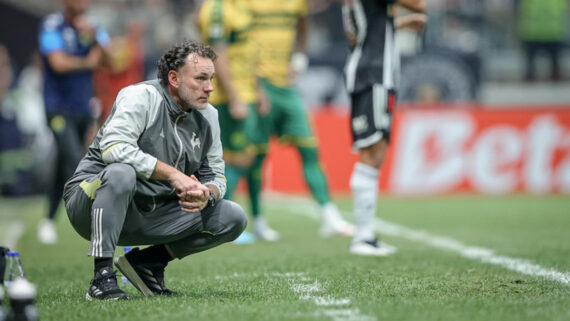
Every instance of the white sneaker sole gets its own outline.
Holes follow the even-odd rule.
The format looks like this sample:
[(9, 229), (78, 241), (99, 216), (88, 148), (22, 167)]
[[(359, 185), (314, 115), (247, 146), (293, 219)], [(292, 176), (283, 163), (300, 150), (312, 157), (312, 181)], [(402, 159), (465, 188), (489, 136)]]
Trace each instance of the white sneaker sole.
[(351, 254), (365, 256), (388, 256), (397, 252), (397, 248), (393, 246), (384, 243), (380, 243), (380, 247), (375, 247), (369, 244), (365, 243), (355, 243), (350, 246), (349, 251)]
[(330, 225), (332, 224), (322, 224), (319, 232), (321, 237), (326, 238), (334, 236), (342, 236), (349, 237), (353, 236), (355, 228), (352, 224), (346, 222), (342, 222), (340, 227), (336, 226), (337, 227)]
[(255, 233), (256, 237), (260, 240), (268, 242), (275, 242), (279, 240), (280, 236), (278, 232), (272, 231), (265, 231), (261, 233)]
[(148, 288), (144, 282), (138, 275), (132, 266), (129, 262), (124, 255), (115, 259), (114, 262), (118, 269), (144, 296), (152, 296), (153, 292)]

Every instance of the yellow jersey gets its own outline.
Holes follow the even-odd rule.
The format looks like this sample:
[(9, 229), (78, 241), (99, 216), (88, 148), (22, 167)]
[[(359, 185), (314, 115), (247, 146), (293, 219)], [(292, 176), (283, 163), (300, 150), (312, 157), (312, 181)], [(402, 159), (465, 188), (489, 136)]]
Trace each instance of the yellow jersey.
[[(252, 21), (250, 12), (245, 0), (205, 0), (200, 10), (198, 20), (198, 25), (203, 42), (212, 45), (224, 42), (229, 63), (230, 73), (234, 87), (240, 99), (245, 103), (251, 104), (257, 102), (257, 82), (255, 72), (255, 58), (253, 45), (249, 39)], [(215, 77), (213, 83), (214, 89), (211, 95), (209, 101), (212, 105), (226, 104), (230, 102), (224, 89)]]
[(288, 76), (291, 55), (295, 45), (298, 20), (306, 16), (308, 12), (306, 0), (248, 0), (251, 11), (253, 15), (253, 28), (251, 34), (257, 55), (257, 71), (258, 75), (266, 79), (273, 84), (280, 87), (284, 87), (289, 85)]

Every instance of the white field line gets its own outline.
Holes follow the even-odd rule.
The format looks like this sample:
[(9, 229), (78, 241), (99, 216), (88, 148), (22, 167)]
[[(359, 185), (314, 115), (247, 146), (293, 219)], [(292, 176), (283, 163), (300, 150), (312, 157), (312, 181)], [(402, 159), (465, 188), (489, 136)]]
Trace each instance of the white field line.
[(0, 245), (2, 245), (12, 250), (14, 250), (19, 239), (23, 233), (24, 231), (24, 226), (22, 222), (20, 221), (13, 221), (12, 223), (11, 221), (9, 228), (8, 228), (4, 237), (1, 244)]
[(469, 246), (450, 238), (430, 234), (424, 231), (415, 230), (399, 225), (382, 220), (376, 219), (376, 224), (375, 229), (379, 232), (384, 234), (403, 238), (412, 241), (420, 242), (442, 250), (457, 252), (464, 257), (480, 261), (486, 263), (500, 266), (513, 271), (532, 276), (537, 276), (542, 277), (565, 284), (570, 284), (570, 273), (542, 267), (527, 260), (518, 258), (514, 258), (495, 254), (493, 250), (485, 248), (473, 246)]
[(316, 316), (328, 316), (334, 321), (378, 321), (375, 317), (362, 314), (358, 308), (350, 307), (351, 301), (349, 298), (336, 298), (329, 296), (324, 296), (320, 295), (324, 289), (317, 279), (309, 277), (307, 273), (303, 272), (288, 272), (284, 273), (265, 273), (261, 274), (257, 273), (235, 273), (227, 275), (216, 275), (215, 280), (221, 280), (233, 278), (254, 278), (262, 275), (269, 278), (284, 278), (289, 282), (291, 290), (295, 293), (299, 295), (299, 299), (303, 301), (310, 301), (319, 308), (315, 313)]
[[(422, 230), (415, 230), (401, 225), (378, 219), (375, 219), (375, 230), (383, 234), (406, 239), (412, 241), (426, 244), (435, 248), (459, 253), (461, 256), (486, 263), (500, 266), (513, 271), (532, 276), (542, 277), (568, 285), (570, 285), (570, 272), (562, 272), (552, 269), (543, 267), (530, 261), (525, 259), (515, 258), (495, 254), (493, 250), (481, 247), (471, 246), (466, 245), (454, 239), (447, 237), (434, 235)], [(278, 195), (279, 199), (294, 198), (295, 202), (289, 202), (288, 206), (294, 213), (310, 217), (314, 219), (318, 219), (315, 203), (310, 199), (298, 196), (282, 195)], [(267, 205), (271, 205), (268, 201)]]

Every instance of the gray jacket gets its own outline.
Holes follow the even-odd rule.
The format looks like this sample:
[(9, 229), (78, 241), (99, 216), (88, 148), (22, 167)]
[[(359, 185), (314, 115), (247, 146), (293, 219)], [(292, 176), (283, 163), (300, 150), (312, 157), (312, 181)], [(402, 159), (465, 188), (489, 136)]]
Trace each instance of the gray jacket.
[(194, 174), (203, 184), (211, 184), (217, 187), (220, 193), (220, 199), (226, 192), (226, 184), (217, 110), (210, 105), (204, 109), (185, 112), (180, 109), (168, 91), (158, 79), (127, 86), (120, 91), (115, 101), (111, 114), (99, 131), (73, 176), (66, 184), (66, 194), (72, 185), (79, 184), (85, 179), (99, 173), (109, 163), (123, 163), (131, 165), (137, 173), (137, 187), (134, 200), (139, 210), (150, 211), (164, 203), (177, 198), (175, 190), (168, 182), (150, 179), (158, 159), (188, 175)]

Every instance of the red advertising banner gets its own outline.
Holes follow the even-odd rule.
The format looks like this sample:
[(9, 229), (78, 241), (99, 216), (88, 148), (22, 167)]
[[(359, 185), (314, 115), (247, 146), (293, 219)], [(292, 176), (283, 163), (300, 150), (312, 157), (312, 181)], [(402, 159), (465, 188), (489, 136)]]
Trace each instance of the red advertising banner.
[[(437, 194), (462, 191), (469, 191), (488, 194), (501, 194), (515, 192), (542, 193), (570, 193), (570, 108), (529, 108), (489, 109), (449, 108), (415, 109), (398, 109), (393, 118), (393, 137), (388, 155), (381, 172), (380, 187), (384, 192), (406, 195)], [(348, 115), (331, 111), (320, 111), (312, 115), (316, 133), (320, 144), (320, 152), (323, 168), (328, 176), (330, 188), (334, 192), (349, 192), (348, 181), (357, 156), (351, 150), (351, 144)], [(286, 148), (273, 141), (265, 170), (265, 187), (274, 190), (288, 192), (307, 192), (303, 179), (300, 159), (292, 148)]]
[(396, 194), (429, 194), (465, 190), (491, 194), (500, 194), (518, 191), (533, 193), (570, 192), (570, 109), (533, 109), (483, 110), (441, 110), (414, 111), (410, 110), (399, 112), (394, 125), (394, 142), (390, 160), (386, 163), (384, 187)]

